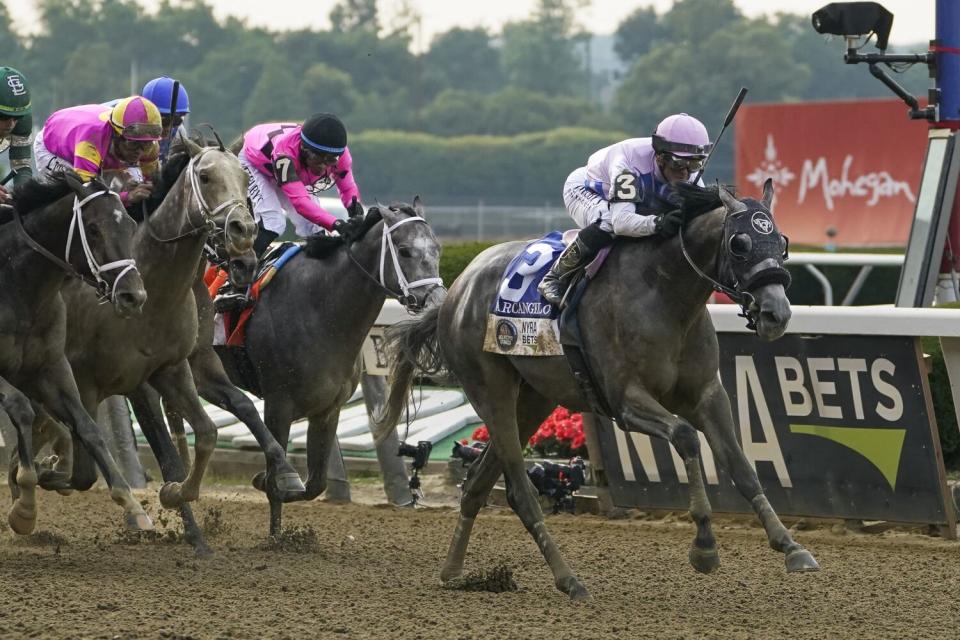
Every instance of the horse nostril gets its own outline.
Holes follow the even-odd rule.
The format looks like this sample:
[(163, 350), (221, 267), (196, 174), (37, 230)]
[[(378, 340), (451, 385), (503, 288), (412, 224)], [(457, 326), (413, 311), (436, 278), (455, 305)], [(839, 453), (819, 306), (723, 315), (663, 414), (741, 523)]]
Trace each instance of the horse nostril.
[(129, 291), (119, 292), (116, 297), (117, 299), (117, 304), (124, 309), (133, 310), (141, 308), (147, 299), (147, 295), (145, 290), (138, 291)]

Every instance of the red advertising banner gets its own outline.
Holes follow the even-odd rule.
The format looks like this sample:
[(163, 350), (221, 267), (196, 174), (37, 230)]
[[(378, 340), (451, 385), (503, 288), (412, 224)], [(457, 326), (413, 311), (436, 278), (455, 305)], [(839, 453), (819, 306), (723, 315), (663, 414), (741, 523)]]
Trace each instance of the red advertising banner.
[(923, 122), (908, 120), (904, 103), (898, 100), (864, 100), (856, 101), (745, 105), (738, 114), (735, 137), (736, 184), (745, 195), (758, 195), (766, 177), (774, 178), (776, 194), (774, 212), (780, 229), (796, 244), (851, 246), (905, 246), (909, 237), (927, 139), (927, 128)]

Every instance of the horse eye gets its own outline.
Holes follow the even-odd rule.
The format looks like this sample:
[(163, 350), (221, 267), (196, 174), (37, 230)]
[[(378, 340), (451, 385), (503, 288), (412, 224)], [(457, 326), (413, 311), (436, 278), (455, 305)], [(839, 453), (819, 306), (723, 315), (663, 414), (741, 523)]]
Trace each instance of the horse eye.
[(748, 256), (752, 249), (752, 240), (749, 235), (741, 233), (731, 237), (729, 244), (730, 251), (735, 255), (742, 257)]
[(412, 257), (412, 251), (408, 248), (404, 247), (400, 247), (402, 248), (399, 248), (399, 255), (404, 258), (408, 258)]
[(782, 235), (780, 240), (781, 250), (782, 255), (784, 260), (788, 259), (789, 255), (789, 240), (787, 236)]
[(202, 184), (207, 184), (210, 182), (210, 178), (208, 174), (204, 173), (201, 173), (199, 177)]

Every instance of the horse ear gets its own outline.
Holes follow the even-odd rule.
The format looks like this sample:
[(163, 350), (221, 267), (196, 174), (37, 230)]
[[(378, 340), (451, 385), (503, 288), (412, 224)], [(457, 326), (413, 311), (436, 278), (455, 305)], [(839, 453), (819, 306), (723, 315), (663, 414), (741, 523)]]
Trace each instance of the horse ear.
[(419, 195), (415, 195), (412, 205), (414, 210), (419, 217), (424, 217), (425, 213), (422, 201)]
[(202, 147), (188, 137), (182, 137), (183, 142), (187, 150), (189, 156), (192, 158), (199, 154), (202, 151)]
[(761, 202), (768, 211), (771, 210), (772, 201), (774, 196), (774, 190), (772, 178), (767, 178), (763, 186), (763, 193)]
[(744, 204), (733, 196), (722, 184), (719, 189), (719, 195), (722, 202), (726, 209), (731, 213), (742, 210), (746, 208)]

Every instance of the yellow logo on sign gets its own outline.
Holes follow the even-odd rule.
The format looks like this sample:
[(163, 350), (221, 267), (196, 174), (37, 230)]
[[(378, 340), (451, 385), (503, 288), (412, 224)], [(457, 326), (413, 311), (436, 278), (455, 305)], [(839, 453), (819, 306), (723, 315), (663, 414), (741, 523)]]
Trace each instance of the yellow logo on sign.
[(854, 450), (874, 465), (886, 479), (891, 488), (895, 491), (899, 465), (906, 429), (842, 427), (791, 424), (789, 429), (792, 433), (822, 437)]

